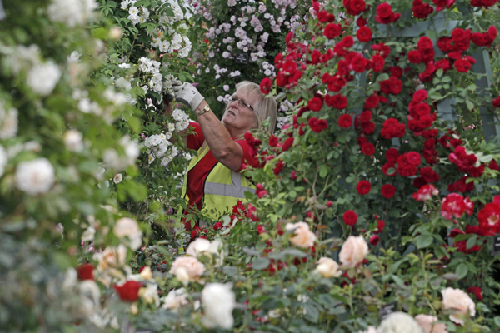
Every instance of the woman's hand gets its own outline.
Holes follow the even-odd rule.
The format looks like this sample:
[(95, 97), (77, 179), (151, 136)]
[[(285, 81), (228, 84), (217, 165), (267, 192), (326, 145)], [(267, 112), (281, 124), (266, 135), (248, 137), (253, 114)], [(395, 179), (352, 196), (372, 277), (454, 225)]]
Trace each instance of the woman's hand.
[(184, 104), (192, 109), (194, 112), (200, 104), (204, 99), (203, 97), (192, 84), (187, 82), (183, 83), (177, 80), (172, 81), (172, 90), (174, 94), (177, 101)]

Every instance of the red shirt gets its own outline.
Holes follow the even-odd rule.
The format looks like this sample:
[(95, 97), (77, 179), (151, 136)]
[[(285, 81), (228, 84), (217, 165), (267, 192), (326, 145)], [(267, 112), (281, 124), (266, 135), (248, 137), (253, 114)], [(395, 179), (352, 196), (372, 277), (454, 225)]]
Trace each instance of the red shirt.
[[(213, 168), (217, 163), (216, 159), (213, 155), (210, 149), (203, 158), (197, 163), (195, 167), (188, 172), (187, 179), (187, 191), (186, 193), (189, 199), (188, 207), (192, 207), (195, 204), (199, 211), (202, 208), (203, 192), (204, 185), (208, 175)], [(198, 150), (202, 146), (205, 139), (201, 128), (199, 124), (195, 122), (190, 122), (190, 126), (196, 133), (187, 136), (187, 147), (194, 150)], [(252, 157), (252, 149), (245, 140), (236, 140), (232, 139), (241, 146), (243, 152), (242, 163), (238, 171), (242, 171), (243, 164), (249, 165), (255, 167), (259, 167), (259, 164), (256, 158)]]

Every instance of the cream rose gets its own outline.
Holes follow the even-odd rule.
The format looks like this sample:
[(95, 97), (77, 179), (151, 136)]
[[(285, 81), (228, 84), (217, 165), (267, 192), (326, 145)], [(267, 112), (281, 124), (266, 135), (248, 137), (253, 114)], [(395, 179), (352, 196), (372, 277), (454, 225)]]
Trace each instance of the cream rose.
[(442, 291), (443, 305), (443, 310), (455, 310), (454, 314), (450, 316), (450, 320), (460, 325), (464, 325), (463, 318), (469, 313), (470, 317), (475, 315), (475, 305), (471, 298), (463, 291), (459, 289), (454, 289), (449, 287)]
[(317, 238), (310, 230), (308, 224), (305, 222), (301, 221), (294, 224), (290, 223), (287, 224), (286, 229), (288, 231), (294, 230), (294, 236), (290, 238), (291, 243), (295, 246), (300, 247), (312, 247)]
[(162, 308), (166, 309), (170, 309), (172, 312), (176, 312), (178, 307), (189, 304), (188, 303), (186, 290), (184, 288), (180, 288), (180, 289), (171, 290), (166, 296), (162, 298), (163, 302)]
[(172, 264), (170, 271), (170, 273), (176, 276), (178, 280), (183, 281), (191, 281), (195, 280), (202, 275), (205, 269), (202, 263), (195, 258), (190, 256), (182, 256), (177, 258)]
[(338, 270), (338, 266), (337, 262), (336, 262), (330, 258), (325, 257), (321, 257), (317, 263), (316, 271), (322, 276), (326, 278), (336, 276), (334, 277), (338, 277), (342, 275), (342, 271)]
[(215, 240), (211, 242), (207, 240), (202, 238), (198, 238), (189, 245), (186, 251), (186, 254), (195, 257), (201, 256), (199, 255), (210, 257), (214, 254), (218, 256), (216, 263), (217, 267), (218, 266), (222, 265), (222, 261), (224, 256), (224, 253), (222, 249), (222, 242), (219, 240)]
[(426, 333), (448, 333), (446, 329), (446, 325), (443, 323), (437, 323), (437, 317), (433, 316), (424, 315), (420, 314), (422, 315), (417, 315), (415, 318), (419, 326), (421, 326)]
[(377, 329), (377, 333), (399, 333), (403, 332), (408, 333), (423, 333), (422, 329), (418, 325), (416, 321), (412, 317), (405, 313), (401, 312), (394, 312), (387, 317), (381, 324), (379, 328)]
[(232, 290), (231, 284), (209, 283), (202, 291), (202, 302), (203, 312), (202, 325), (208, 328), (221, 327), (227, 329), (231, 328), (233, 325), (232, 311), (235, 303), (235, 296)]
[(346, 241), (345, 241), (339, 254), (339, 258), (343, 266), (347, 266), (352, 267), (356, 266), (357, 264), (363, 261), (367, 254), (368, 248), (366, 242), (362, 236), (349, 236)]
[(142, 233), (138, 226), (137, 222), (129, 217), (124, 217), (118, 220), (117, 220), (113, 230), (116, 236), (120, 238), (124, 237), (128, 237), (129, 239), (128, 245), (134, 250), (142, 245)]

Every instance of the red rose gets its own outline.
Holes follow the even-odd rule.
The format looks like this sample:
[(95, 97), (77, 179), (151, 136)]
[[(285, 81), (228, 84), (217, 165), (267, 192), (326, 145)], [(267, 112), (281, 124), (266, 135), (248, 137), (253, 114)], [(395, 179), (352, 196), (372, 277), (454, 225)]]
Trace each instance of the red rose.
[(371, 190), (371, 186), (372, 187), (370, 182), (363, 180), (358, 182), (357, 186), (356, 190), (357, 189), (358, 194), (362, 195), (366, 195)]
[(341, 94), (337, 94), (333, 96), (327, 95), (326, 95), (325, 99), (328, 106), (341, 110), (347, 107), (347, 98)]
[(273, 173), (276, 175), (278, 175), (282, 171), (284, 164), (282, 160), (280, 159), (277, 163), (276, 167), (273, 169)]
[(382, 232), (384, 227), (385, 227), (385, 222), (382, 220), (378, 220), (377, 223), (377, 230), (380, 232)]
[(264, 227), (261, 225), (257, 225), (256, 229), (258, 234), (261, 234), (265, 232)]
[[(397, 171), (394, 162), (387, 162), (383, 165), (382, 170), (382, 171), (386, 177), (387, 176), (392, 177), (396, 175)], [(393, 170), (390, 170), (391, 169)]]
[(370, 111), (363, 111), (360, 115), (359, 117), (362, 123), (363, 122), (367, 122), (371, 121), (372, 117), (372, 112)]
[(374, 132), (375, 128), (375, 123), (370, 121), (371, 122), (365, 122), (361, 124), (362, 130), (363, 133), (367, 135), (372, 134)]
[(356, 224), (357, 220), (357, 215), (354, 211), (350, 210), (347, 210), (343, 215), (343, 221), (346, 225), (350, 226), (354, 226)]
[(122, 301), (127, 301), (132, 302), (137, 300), (139, 296), (138, 294), (139, 290), (142, 286), (142, 283), (137, 281), (126, 281), (123, 285), (119, 286), (117, 285), (113, 286), (113, 287), (117, 292)]
[(332, 201), (327, 201), (326, 204), (327, 207), (332, 207), (333, 203)]
[(372, 32), (370, 28), (365, 26), (362, 27), (357, 30), (356, 36), (357, 34), (357, 39), (361, 42), (369, 42), (372, 38)]
[(376, 246), (377, 245), (379, 241), (379, 237), (376, 235), (372, 235), (369, 240), (369, 241), (372, 246)]
[(381, 190), (381, 194), (386, 198), (388, 198), (388, 199), (393, 197), (396, 191), (396, 187), (390, 184), (386, 184), (382, 186)]
[(211, 228), (212, 230), (216, 231), (220, 229), (222, 229), (223, 225), (222, 222), (218, 222), (214, 224)]
[(357, 26), (360, 27), (365, 27), (367, 23), (367, 20), (361, 16), (359, 16), (356, 21)]
[(282, 149), (283, 152), (287, 151), (293, 144), (294, 140), (294, 138), (292, 137), (288, 137), (283, 144)]
[(360, 73), (365, 71), (368, 63), (367, 59), (362, 56), (355, 56), (352, 60), (351, 64), (354, 71)]
[(494, 99), (492, 99), (492, 105), (495, 107), (500, 107), (500, 96), (499, 96)]
[(382, 92), (386, 94), (392, 94), (396, 95), (402, 92), (402, 81), (395, 77), (391, 77), (388, 79), (380, 82), (380, 87)]
[(347, 114), (344, 114), (340, 116), (338, 120), (338, 125), (343, 128), (347, 128), (351, 126), (352, 124), (352, 118), (351, 116)]
[(455, 61), (454, 66), (458, 72), (468, 72), (471, 67), (471, 63), (468, 61), (464, 59), (459, 59)]
[(371, 60), (371, 67), (374, 72), (381, 72), (383, 69), (385, 65), (385, 59), (382, 57), (378, 55), (374, 55)]
[(362, 152), (366, 155), (370, 156), (374, 154), (375, 150), (375, 148), (373, 144), (369, 142), (364, 142), (362, 146)]
[(79, 281), (94, 280), (93, 267), (91, 264), (87, 263), (85, 264), (83, 264), (76, 267), (77, 277)]
[(472, 293), (476, 298), (478, 301), (482, 301), (482, 289), (480, 287), (474, 286), (470, 286), (472, 287), (468, 287), (467, 290), (468, 293)]
[(390, 148), (385, 152), (386, 160), (389, 162), (396, 162), (398, 157), (400, 156), (397, 149), (395, 148)]
[(440, 178), (438, 174), (429, 166), (427, 166), (423, 168), (420, 168), (419, 172), (422, 177), (424, 178), (427, 183), (432, 183), (438, 181)]
[(339, 24), (333, 23), (328, 23), (323, 31), (323, 35), (329, 39), (335, 38), (339, 36), (342, 30), (342, 26)]
[(266, 95), (272, 90), (272, 83), (271, 79), (267, 78), (263, 78), (260, 84), (260, 88), (262, 93)]
[(413, 51), (408, 52), (407, 57), (409, 62), (416, 64), (422, 62), (422, 57), (420, 51), (416, 50), (411, 50)]
[(416, 166), (420, 165), (421, 161), (421, 157), (419, 153), (415, 152), (408, 152), (406, 155), (406, 159), (408, 162), (409, 163)]
[(390, 72), (391, 70), (391, 76), (394, 77), (398, 78), (402, 77), (403, 72), (402, 68), (398, 66), (393, 66), (395, 67), (391, 67)]
[(320, 98), (318, 97), (314, 97), (309, 101), (307, 106), (313, 111), (316, 112), (320, 111), (323, 105), (323, 100)]
[(292, 180), (296, 180), (297, 178), (297, 172), (296, 171), (292, 171), (291, 174), (291, 178)]
[(365, 102), (365, 108), (367, 108), (368, 109), (377, 107), (377, 106), (379, 102), (379, 98), (374, 94), (368, 97), (367, 98)]
[(273, 147), (277, 147), (278, 139), (276, 136), (272, 135), (269, 138), (269, 142), (268, 140), (269, 146)]

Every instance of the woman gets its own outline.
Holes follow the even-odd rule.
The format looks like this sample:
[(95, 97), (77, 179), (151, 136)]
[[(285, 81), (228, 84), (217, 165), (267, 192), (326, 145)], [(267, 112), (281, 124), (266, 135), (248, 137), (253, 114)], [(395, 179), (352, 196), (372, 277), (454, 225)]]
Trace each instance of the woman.
[[(188, 201), (188, 210), (200, 210), (204, 216), (216, 221), (220, 216), (231, 213), (233, 205), (245, 198), (244, 193), (248, 191), (255, 192), (255, 186), (245, 177), (240, 174), (245, 165), (259, 167), (260, 163), (252, 155), (252, 149), (243, 137), (246, 132), (255, 129), (263, 130), (262, 125), (265, 119), (270, 123), (269, 133), (273, 131), (276, 123), (277, 113), (277, 103), (272, 97), (266, 97), (261, 93), (259, 85), (246, 81), (236, 84), (236, 90), (227, 106), (221, 121), (212, 113), (207, 103), (195, 87), (188, 83), (175, 82), (172, 89), (177, 101), (189, 106), (197, 116), (197, 122), (191, 122), (190, 127), (194, 130), (195, 134), (187, 136), (187, 147), (198, 151), (197, 156), (192, 159), (188, 167), (183, 187), (183, 195)], [(196, 224), (205, 224), (202, 220), (197, 218), (195, 214), (187, 214), (185, 225), (188, 230)]]

